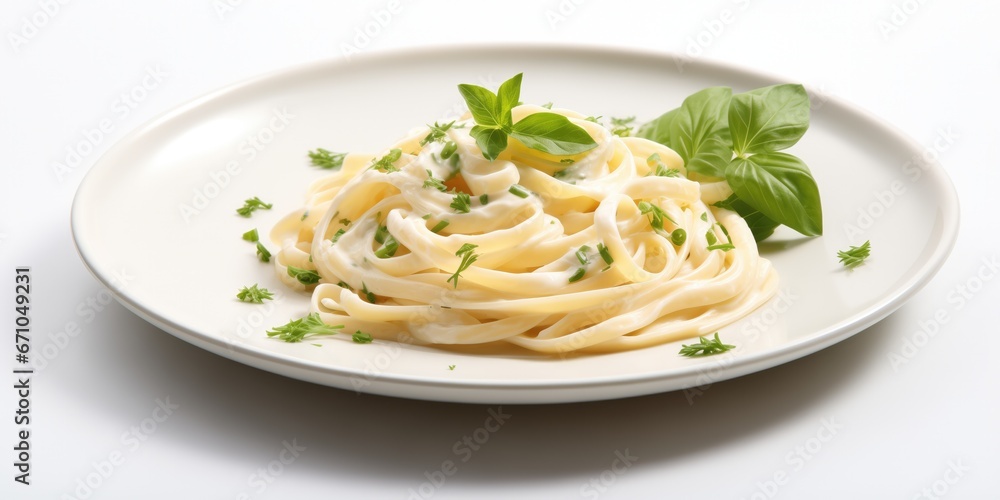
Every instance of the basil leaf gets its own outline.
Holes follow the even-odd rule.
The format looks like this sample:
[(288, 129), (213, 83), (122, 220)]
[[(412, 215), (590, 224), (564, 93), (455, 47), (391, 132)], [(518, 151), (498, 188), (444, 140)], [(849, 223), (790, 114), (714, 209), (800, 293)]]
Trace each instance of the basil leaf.
[(687, 163), (699, 153), (706, 140), (717, 135), (728, 126), (729, 101), (732, 96), (732, 90), (727, 87), (711, 87), (700, 91), (686, 98), (679, 109), (670, 126), (670, 138), (671, 146)]
[(642, 125), (638, 130), (635, 135), (664, 145), (668, 147), (672, 147), (671, 142), (670, 129), (674, 120), (680, 112), (680, 107), (668, 112), (653, 120)]
[(485, 157), (491, 161), (495, 160), (498, 156), (507, 146), (507, 134), (497, 128), (493, 128), (476, 125), (470, 131), (470, 135), (476, 139), (477, 144)]
[(572, 123), (564, 116), (553, 113), (542, 112), (529, 115), (513, 125), (513, 129), (510, 135), (530, 148), (554, 155), (568, 155), (577, 154), (594, 148), (598, 145), (589, 134), (582, 128)]
[(497, 116), (501, 119), (499, 124), (505, 132), (510, 133), (512, 125), (511, 109), (519, 103), (521, 82), (523, 73), (519, 73), (506, 81), (499, 87), (497, 94), (498, 98), (496, 102), (497, 110)]
[(741, 216), (747, 224), (757, 242), (762, 241), (771, 236), (779, 223), (769, 218), (743, 201), (734, 194), (725, 200), (714, 203), (713, 206), (727, 209), (735, 212)]
[(498, 100), (497, 96), (487, 89), (479, 86), (467, 84), (460, 84), (458, 88), (466, 103), (475, 121), (480, 125), (491, 127), (499, 126), (502, 121), (498, 109)]
[(690, 172), (695, 172), (712, 177), (721, 178), (725, 176), (725, 169), (732, 159), (733, 153), (731, 146), (723, 140), (717, 137), (711, 137), (701, 143), (698, 152), (685, 163), (685, 168)]
[(807, 236), (822, 235), (822, 210), (819, 192), (815, 181), (807, 166), (797, 157), (783, 153), (761, 153), (748, 158), (735, 158), (726, 169), (726, 179), (737, 197), (772, 220), (785, 225)]
[(807, 93), (802, 85), (794, 84), (783, 84), (758, 89), (733, 96), (729, 104), (729, 124), (735, 152), (740, 156), (752, 154), (779, 151), (795, 144), (808, 129), (810, 104)]

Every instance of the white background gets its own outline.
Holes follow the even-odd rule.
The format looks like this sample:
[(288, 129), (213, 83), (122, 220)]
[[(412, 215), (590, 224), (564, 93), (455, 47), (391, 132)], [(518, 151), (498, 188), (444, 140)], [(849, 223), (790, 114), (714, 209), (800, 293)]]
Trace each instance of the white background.
[[(993, 498), (1000, 489), (1000, 361), (996, 326), (1000, 280), (976, 281), (983, 260), (1000, 257), (995, 214), (1000, 173), (992, 144), (1000, 134), (995, 94), (1000, 86), (1000, 7), (990, 2), (891, 0), (812, 1), (744, 0), (644, 2), (563, 0), (485, 2), (401, 1), (387, 17), (388, 2), (233, 2), (193, 1), (150, 2), (100, 1), (66, 3), (18, 0), (0, 6), (0, 253), (0, 275), (7, 276), (0, 303), (12, 303), (14, 266), (31, 265), (34, 283), (32, 316), (36, 351), (52, 343), (59, 353), (32, 381), (31, 486), (14, 483), (14, 378), (5, 378), (0, 391), (0, 498), (357, 498), (411, 498), (446, 459), (458, 462), (458, 471), (432, 492), (436, 498)], [(114, 302), (97, 311), (87, 304), (103, 291), (76, 256), (69, 228), (70, 203), (76, 187), (103, 150), (148, 119), (225, 84), (299, 63), (342, 57), (346, 43), (363, 52), (427, 45), (456, 45), (502, 41), (571, 43), (681, 52), (781, 75), (856, 104), (894, 125), (940, 157), (962, 200), (962, 232), (950, 260), (926, 288), (890, 317), (847, 341), (789, 364), (713, 386), (691, 402), (680, 392), (617, 401), (551, 406), (504, 406), (511, 418), (463, 463), (452, 447), (483, 425), (493, 407), (412, 401), (355, 394), (283, 378), (209, 354), (152, 327)], [(52, 166), (104, 119), (113, 126), (74, 170), (57, 175)], [(117, 100), (142, 82), (149, 67), (166, 74), (127, 112)], [(140, 442), (132, 433), (166, 399), (179, 407)], [(950, 319), (927, 341), (916, 333), (940, 308)], [(292, 463), (278, 466), (283, 440), (305, 448)], [(902, 364), (889, 361), (908, 341), (922, 344)], [(367, 41), (357, 33), (380, 17), (389, 23)], [(5, 339), (0, 366), (14, 368), (13, 344)], [(975, 289), (961, 309), (951, 296), (970, 284)], [(67, 342), (58, 340), (71, 321), (82, 330)], [(629, 466), (611, 472), (618, 454), (634, 456)], [(13, 314), (4, 306), (4, 335), (12, 336)], [(253, 476), (270, 465), (273, 476)], [(120, 452), (119, 465), (103, 463)], [(94, 489), (79, 486), (89, 475)]]

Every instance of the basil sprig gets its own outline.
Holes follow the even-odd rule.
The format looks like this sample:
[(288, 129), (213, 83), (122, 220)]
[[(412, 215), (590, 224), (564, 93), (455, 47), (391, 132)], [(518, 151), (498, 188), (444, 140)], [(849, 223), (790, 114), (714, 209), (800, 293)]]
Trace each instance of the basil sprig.
[(674, 149), (684, 160), (687, 171), (714, 178), (725, 178), (735, 195), (715, 205), (734, 210), (746, 219), (757, 241), (768, 238), (777, 226), (783, 224), (807, 236), (822, 235), (822, 207), (817, 185), (808, 167), (798, 158), (790, 154), (779, 152), (796, 144), (809, 127), (809, 99), (804, 87), (794, 84), (783, 84), (766, 87), (735, 95), (726, 87), (708, 88), (691, 95), (677, 108), (642, 126), (635, 135), (658, 142)]
[(476, 85), (462, 84), (458, 87), (476, 123), (470, 132), (486, 159), (495, 160), (508, 144), (508, 137), (513, 137), (530, 148), (554, 155), (571, 155), (584, 152), (598, 146), (592, 137), (582, 128), (572, 123), (564, 116), (558, 114), (545, 112), (532, 114), (513, 124), (511, 110), (519, 103), (522, 74), (518, 74), (501, 84), (496, 94), (485, 88)]

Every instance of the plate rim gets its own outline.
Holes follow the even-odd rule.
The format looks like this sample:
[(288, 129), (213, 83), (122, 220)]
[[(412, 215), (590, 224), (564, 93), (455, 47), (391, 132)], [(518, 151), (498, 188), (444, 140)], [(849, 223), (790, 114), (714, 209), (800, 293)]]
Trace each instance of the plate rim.
[[(111, 277), (100, 270), (96, 259), (87, 247), (83, 219), (86, 199), (100, 174), (116, 164), (110, 160), (139, 137), (203, 105), (269, 81), (322, 71), (350, 71), (357, 65), (381, 64), (401, 58), (465, 55), (481, 53), (505, 54), (520, 51), (635, 58), (661, 62), (684, 59), (687, 65), (702, 71), (719, 72), (774, 82), (791, 81), (763, 71), (713, 59), (686, 57), (674, 52), (637, 48), (599, 46), (583, 44), (519, 42), (515, 43), (481, 43), (458, 46), (442, 44), (363, 53), (349, 59), (330, 57), (271, 70), (215, 89), (173, 107), (137, 126), (117, 141), (96, 160), (85, 174), (74, 194), (71, 207), (71, 231), (75, 249), (86, 269), (131, 311), (157, 327), (180, 339), (216, 354), (243, 364), (293, 378), (349, 390), (347, 384), (339, 385), (301, 376), (300, 370), (348, 381), (353, 377), (367, 377), (363, 371), (295, 357), (249, 345), (231, 342), (181, 325), (155, 313), (116, 288)], [(541, 379), (522, 381), (463, 379), (444, 380), (409, 374), (382, 373), (362, 392), (435, 401), (516, 403), (588, 401), (629, 397), (693, 387), (689, 384), (670, 384), (703, 374), (707, 363), (701, 362), (680, 368), (641, 374), (623, 374), (567, 379)], [(808, 336), (759, 352), (731, 357), (722, 373), (713, 379), (713, 383), (777, 366), (819, 351), (859, 333), (893, 313), (937, 275), (956, 245), (960, 224), (960, 204), (955, 186), (943, 165), (936, 158), (923, 173), (931, 178), (932, 191), (941, 198), (941, 236), (921, 266), (910, 273), (890, 294), (868, 307)], [(838, 96), (824, 96), (826, 100), (887, 134), (913, 152), (921, 151), (920, 145), (894, 125)], [(581, 389), (590, 387), (621, 387), (614, 396), (536, 398), (536, 394), (555, 389)], [(455, 398), (453, 393), (472, 389), (486, 389), (505, 397)], [(432, 394), (404, 394), (392, 389), (397, 386), (410, 387), (416, 385), (444, 390)], [(666, 389), (629, 392), (626, 387), (660, 382)], [(513, 397), (507, 391), (528, 391), (521, 397)]]

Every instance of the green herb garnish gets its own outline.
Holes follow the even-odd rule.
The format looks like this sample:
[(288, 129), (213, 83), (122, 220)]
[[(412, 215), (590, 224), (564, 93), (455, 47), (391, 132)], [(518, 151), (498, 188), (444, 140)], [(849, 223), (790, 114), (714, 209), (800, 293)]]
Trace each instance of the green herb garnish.
[(446, 136), (446, 131), (452, 127), (455, 122), (454, 121), (441, 125), (436, 122), (432, 125), (428, 125), (430, 132), (425, 138), (420, 141), (420, 145), (423, 146), (431, 142), (435, 142), (443, 140)]
[(475, 244), (465, 243), (460, 248), (454, 255), (462, 257), (461, 263), (458, 268), (447, 280), (447, 282), (453, 282), (454, 287), (457, 288), (460, 273), (466, 270), (478, 259), (478, 255), (474, 253), (474, 249), (478, 247)]
[(451, 223), (447, 220), (441, 220), (430, 230), (434, 233), (438, 233), (450, 224)]
[(256, 255), (258, 256), (259, 260), (266, 263), (270, 261), (271, 253), (264, 247), (262, 243), (258, 241), (256, 244)]
[(589, 261), (588, 253), (589, 253), (591, 249), (588, 245), (583, 245), (575, 252), (575, 256), (582, 265), (587, 265)]
[(838, 251), (837, 254), (841, 264), (845, 266), (848, 269), (853, 269), (863, 264), (870, 255), (870, 240), (866, 240), (861, 246), (851, 246), (847, 251)]
[[(706, 231), (706, 239), (709, 244), (707, 248), (709, 250), (719, 250), (728, 251), (734, 249), (735, 247), (732, 243), (731, 238), (725, 226), (720, 223), (716, 222)], [(724, 235), (727, 239), (727, 243), (720, 243), (713, 229), (717, 225), (722, 231)]]
[(368, 290), (366, 285), (363, 281), (363, 287), (361, 292), (366, 300), (370, 303), (374, 304), (377, 300), (376, 295), (372, 292)]
[(261, 304), (265, 300), (273, 300), (273, 293), (264, 288), (259, 288), (257, 284), (254, 284), (249, 287), (244, 286), (241, 290), (239, 290), (236, 296), (240, 301)]
[(344, 325), (328, 325), (323, 322), (318, 313), (312, 313), (307, 316), (299, 319), (293, 320), (286, 324), (272, 329), (267, 332), (268, 337), (276, 337), (286, 342), (293, 343), (300, 342), (308, 336), (319, 335), (332, 335), (338, 333), (338, 330), (342, 329)]
[(518, 122), (513, 124), (511, 110), (519, 101), (522, 74), (518, 74), (501, 84), (496, 94), (489, 90), (479, 86), (466, 84), (459, 85), (459, 89), (477, 125), (471, 129), (470, 134), (475, 139), (485, 158), (495, 160), (508, 144), (508, 136), (515, 138), (529, 148), (555, 155), (568, 155), (581, 153), (598, 146), (585, 130), (569, 121), (565, 116), (547, 112), (535, 113), (527, 116)]
[(655, 229), (660, 231), (664, 230), (664, 219), (668, 220), (676, 225), (676, 223), (666, 212), (656, 205), (645, 201), (640, 201), (638, 207), (641, 213), (650, 215), (650, 225)]
[(665, 177), (680, 177), (680, 170), (676, 169), (668, 169), (657, 152), (647, 158), (647, 163), (653, 170), (650, 175)]
[(248, 231), (242, 235), (242, 239), (249, 242), (255, 243), (259, 241), (259, 237), (258, 232), (256, 228)]
[(386, 173), (390, 173), (398, 171), (398, 170), (393, 163), (400, 159), (402, 153), (401, 149), (395, 148), (390, 150), (390, 152), (377, 160), (373, 160), (370, 168), (379, 171)]
[(423, 185), (424, 188), (433, 188), (438, 190), (442, 192), (446, 191), (447, 189), (442, 180), (434, 177), (432, 171), (428, 169), (425, 169), (428, 177), (424, 182)]
[(390, 234), (388, 234), (380, 248), (374, 252), (374, 255), (379, 258), (386, 258), (394, 256), (398, 248), (398, 241)]
[(336, 153), (322, 148), (318, 148), (314, 151), (309, 151), (308, 155), (311, 161), (312, 165), (325, 169), (332, 169), (336, 170), (341, 168), (345, 157), (349, 153)]
[(459, 192), (456, 193), (450, 206), (453, 209), (458, 213), (469, 213), (471, 208), (471, 202), (470, 195), (466, 193)]
[(346, 233), (346, 232), (343, 228), (339, 228), (331, 239), (331, 244), (336, 244), (340, 237)]
[(631, 135), (633, 127), (631, 124), (635, 121), (634, 115), (626, 118), (616, 118), (614, 117), (610, 118), (612, 126), (611, 134), (621, 137), (627, 137)]
[(236, 210), (239, 215), (249, 218), (254, 211), (258, 209), (266, 209), (268, 210), (272, 208), (272, 204), (265, 203), (257, 197), (245, 200), (244, 206), (241, 207)]
[(317, 271), (303, 269), (288, 265), (287, 270), (288, 275), (298, 280), (302, 284), (306, 286), (316, 284), (320, 281), (321, 278)]
[(699, 344), (683, 345), (679, 353), (684, 356), (693, 357), (699, 357), (712, 355), (722, 353), (735, 348), (735, 345), (723, 344), (719, 338), (718, 331), (711, 340), (705, 337), (699, 337)]
[(488, 194), (483, 194), (479, 196), (479, 198), (480, 204), (484, 206), (488, 204), (489, 200)]
[(352, 339), (355, 343), (362, 344), (367, 344), (372, 342), (373, 338), (371, 334), (363, 332), (359, 330), (352, 334)]
[(583, 278), (586, 273), (587, 269), (583, 267), (577, 269), (575, 273), (569, 277), (568, 282), (573, 283)]
[(597, 247), (600, 255), (607, 265), (613, 264), (614, 260), (611, 255), (609, 250), (603, 243), (599, 243)]
[(509, 188), (509, 192), (521, 198), (526, 198), (530, 195), (530, 191), (529, 191), (524, 187), (518, 184), (514, 184)]
[(822, 235), (822, 210), (818, 188), (808, 167), (799, 158), (780, 151), (797, 143), (809, 126), (809, 97), (802, 85), (785, 84), (766, 87), (735, 95), (729, 87), (707, 88), (688, 97), (681, 106), (642, 126), (636, 135), (670, 146), (683, 158), (687, 171), (713, 178), (724, 178), (746, 208), (736, 211), (745, 218), (753, 217), (754, 237), (759, 241), (771, 235), (775, 226), (783, 224), (807, 236)]

